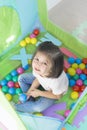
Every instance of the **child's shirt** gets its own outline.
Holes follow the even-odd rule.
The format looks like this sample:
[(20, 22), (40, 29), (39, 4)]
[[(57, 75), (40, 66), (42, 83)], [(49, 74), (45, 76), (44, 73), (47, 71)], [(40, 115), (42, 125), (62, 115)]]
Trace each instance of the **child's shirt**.
[(33, 73), (34, 76), (36, 77), (43, 88), (48, 91), (52, 91), (53, 94), (57, 95), (61, 94), (65, 94), (67, 92), (69, 83), (66, 73), (65, 74), (64, 70), (58, 78), (54, 78), (42, 77), (34, 72)]

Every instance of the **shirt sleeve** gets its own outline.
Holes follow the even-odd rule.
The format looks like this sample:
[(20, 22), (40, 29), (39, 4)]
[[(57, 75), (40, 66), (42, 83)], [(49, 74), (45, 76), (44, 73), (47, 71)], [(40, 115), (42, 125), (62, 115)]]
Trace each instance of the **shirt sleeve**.
[(65, 87), (61, 87), (59, 88), (57, 87), (53, 88), (52, 93), (53, 91), (53, 94), (57, 95), (61, 94), (65, 95), (63, 94), (67, 93), (68, 89), (68, 86), (63, 86)]

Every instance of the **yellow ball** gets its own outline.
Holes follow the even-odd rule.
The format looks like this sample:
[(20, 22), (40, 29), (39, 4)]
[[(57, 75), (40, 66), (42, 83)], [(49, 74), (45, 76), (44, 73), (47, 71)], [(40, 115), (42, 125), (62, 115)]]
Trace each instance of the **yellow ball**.
[(79, 96), (78, 92), (74, 91), (71, 93), (71, 98), (74, 99), (74, 100), (78, 98)]
[(38, 116), (43, 116), (43, 114), (39, 112), (35, 112), (34, 114)]
[(69, 69), (67, 70), (70, 75), (73, 76), (77, 73), (76, 72), (74, 68), (70, 67), (71, 68), (67, 68)]
[(11, 94), (7, 94), (5, 95), (8, 101), (11, 101), (12, 99), (12, 95)]
[(25, 47), (26, 46), (26, 42), (27, 41), (23, 40), (20, 42), (20, 46)]
[(36, 44), (37, 40), (36, 38), (31, 38), (31, 42), (32, 44)]
[(78, 68), (78, 64), (77, 63), (73, 63), (72, 66), (72, 68), (77, 69)]
[(80, 65), (79, 63), (79, 67), (81, 70), (85, 69), (85, 65), (86, 64), (82, 63)]
[(28, 36), (27, 38), (26, 36), (25, 41), (28, 45), (29, 44), (31, 40)]

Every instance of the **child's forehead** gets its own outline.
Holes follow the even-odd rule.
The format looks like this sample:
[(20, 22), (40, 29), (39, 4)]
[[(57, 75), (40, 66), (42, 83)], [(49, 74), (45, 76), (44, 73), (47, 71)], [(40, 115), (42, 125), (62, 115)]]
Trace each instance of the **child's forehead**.
[(36, 57), (40, 57), (45, 59), (46, 60), (50, 60), (50, 59), (47, 53), (43, 52), (37, 52), (35, 56)]

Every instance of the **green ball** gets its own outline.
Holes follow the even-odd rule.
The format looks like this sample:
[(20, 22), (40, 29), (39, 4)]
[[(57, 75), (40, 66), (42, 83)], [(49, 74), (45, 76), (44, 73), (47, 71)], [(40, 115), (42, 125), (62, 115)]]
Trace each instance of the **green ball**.
[(79, 75), (77, 74), (76, 74), (73, 76), (74, 80), (78, 80), (79, 79)]
[(2, 86), (2, 90), (1, 88), (2, 92), (7, 93), (8, 91), (8, 86)]
[(16, 94), (21, 94), (22, 92), (21, 88), (17, 88), (16, 90)]
[(8, 81), (10, 81), (12, 78), (13, 77), (9, 74), (4, 78)]
[(85, 86), (87, 86), (87, 80), (85, 80), (84, 83)]
[(18, 80), (18, 76), (14, 76), (12, 79), (12, 81), (17, 82)]
[(18, 103), (19, 99), (19, 95), (15, 94), (17, 95), (13, 95), (12, 101), (15, 103)]

